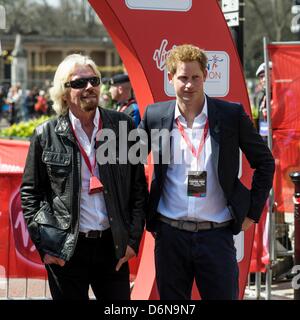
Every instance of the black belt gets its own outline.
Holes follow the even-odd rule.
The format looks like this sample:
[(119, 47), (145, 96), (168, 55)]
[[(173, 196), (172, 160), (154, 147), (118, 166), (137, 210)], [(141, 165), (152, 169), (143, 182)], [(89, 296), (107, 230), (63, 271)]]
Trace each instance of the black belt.
[(101, 231), (103, 230), (91, 230), (87, 232), (79, 232), (79, 236), (84, 238), (95, 239), (102, 238), (105, 234), (106, 233), (110, 230), (110, 228), (108, 229)]
[(175, 220), (161, 215), (159, 213), (158, 218), (159, 220), (168, 224), (173, 227), (178, 228), (178, 229), (193, 232), (197, 232), (203, 230), (208, 230), (218, 228), (226, 227), (230, 225), (230, 221), (219, 223), (207, 221), (203, 221), (199, 222), (193, 221)]

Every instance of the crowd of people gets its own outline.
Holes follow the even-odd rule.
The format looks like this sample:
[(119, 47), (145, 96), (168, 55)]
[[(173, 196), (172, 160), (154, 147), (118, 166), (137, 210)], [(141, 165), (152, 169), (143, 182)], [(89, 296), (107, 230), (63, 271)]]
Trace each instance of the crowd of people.
[[(25, 121), (45, 115), (50, 115), (54, 114), (52, 107), (52, 102), (50, 98), (48, 85), (42, 87), (34, 86), (30, 89), (23, 91), (20, 84), (10, 86), (0, 85), (0, 121), (2, 117), (8, 121), (10, 125), (21, 121)], [(128, 74), (122, 73), (119, 74), (116, 74), (111, 77), (103, 77), (101, 80), (101, 91), (99, 103), (102, 107), (123, 112), (133, 118), (136, 126), (137, 127), (141, 119), (138, 107)]]
[(5, 86), (0, 86), (0, 119), (4, 118), (8, 121), (10, 125), (17, 123), (21, 121), (27, 121), (33, 118), (39, 117), (43, 115), (51, 115), (51, 103), (48, 92), (48, 88), (40, 88), (35, 86), (25, 92), (22, 89), (20, 84), (16, 84), (9, 87)]

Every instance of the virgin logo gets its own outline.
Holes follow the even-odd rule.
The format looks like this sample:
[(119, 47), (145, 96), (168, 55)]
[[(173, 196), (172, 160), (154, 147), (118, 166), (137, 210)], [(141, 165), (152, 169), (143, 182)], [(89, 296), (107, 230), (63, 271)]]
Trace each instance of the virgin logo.
[(10, 210), (11, 224), (14, 242), (17, 255), (22, 259), (26, 261), (26, 263), (31, 264), (43, 266), (39, 255), (34, 245), (31, 240), (23, 215), (21, 207), (21, 203), (20, 196), (19, 192), (16, 192), (12, 197), (10, 204)]
[(169, 53), (170, 52), (166, 50), (167, 44), (168, 46), (168, 41), (165, 39), (164, 39), (161, 44), (160, 48), (155, 50), (153, 57), (153, 59), (156, 63), (157, 68), (161, 71), (163, 71), (165, 67), (167, 57)]

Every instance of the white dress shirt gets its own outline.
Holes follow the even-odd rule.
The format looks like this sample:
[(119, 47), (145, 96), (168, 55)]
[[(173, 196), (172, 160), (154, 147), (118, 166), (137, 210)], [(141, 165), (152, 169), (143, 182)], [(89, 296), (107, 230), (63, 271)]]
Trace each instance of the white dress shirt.
[[(79, 231), (83, 232), (87, 232), (91, 230), (104, 230), (110, 227), (104, 198), (102, 192), (100, 193), (89, 194), (90, 175), (91, 175), (89, 170), (82, 155), (81, 156), (81, 186), (80, 209)], [(80, 144), (85, 151), (89, 159), (92, 166), (93, 167), (95, 159), (95, 139), (98, 131), (100, 113), (98, 107), (93, 121), (94, 125), (91, 142), (82, 127), (79, 119), (74, 116), (69, 109), (69, 117), (72, 125)], [(97, 164), (94, 170), (94, 175), (99, 178), (99, 169)]]
[[(217, 172), (215, 171), (212, 159), (211, 137), (209, 131), (202, 151), (199, 155), (198, 159), (192, 155), (193, 154), (177, 128), (176, 119), (178, 118), (195, 149), (198, 150), (199, 145), (203, 135), (205, 123), (208, 118), (207, 101), (205, 96), (205, 103), (202, 111), (194, 120), (192, 128), (188, 128), (186, 120), (181, 114), (177, 102), (175, 109), (175, 115), (173, 125), (173, 142), (171, 145), (171, 160), (166, 175), (164, 186), (158, 207), (158, 212), (163, 215), (170, 218), (175, 219), (194, 221), (209, 221), (221, 223), (230, 220), (231, 216), (226, 204), (226, 200), (222, 189), (219, 183)], [(205, 197), (195, 197), (187, 195), (188, 171), (207, 171), (207, 185)]]

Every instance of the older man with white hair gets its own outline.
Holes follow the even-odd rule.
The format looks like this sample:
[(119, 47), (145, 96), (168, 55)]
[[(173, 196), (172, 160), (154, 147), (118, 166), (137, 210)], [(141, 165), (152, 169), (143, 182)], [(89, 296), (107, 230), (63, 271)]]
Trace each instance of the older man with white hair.
[[(128, 260), (137, 255), (144, 227), (145, 203), (147, 196), (147, 188), (143, 165), (99, 163), (96, 160), (96, 135), (106, 128), (114, 132), (116, 138), (128, 132), (119, 132), (119, 121), (126, 122), (129, 131), (135, 127), (132, 119), (126, 115), (115, 111), (104, 109), (98, 106), (100, 91), (100, 74), (94, 62), (88, 57), (76, 54), (66, 57), (58, 67), (50, 93), (54, 109), (58, 116), (37, 127), (32, 138), (23, 177), (21, 189), (22, 208), (30, 235), (47, 269), (50, 289), (53, 299), (73, 299), (87, 300), (90, 284), (97, 299), (130, 299), (129, 269)], [(129, 142), (127, 152), (131, 146)]]

